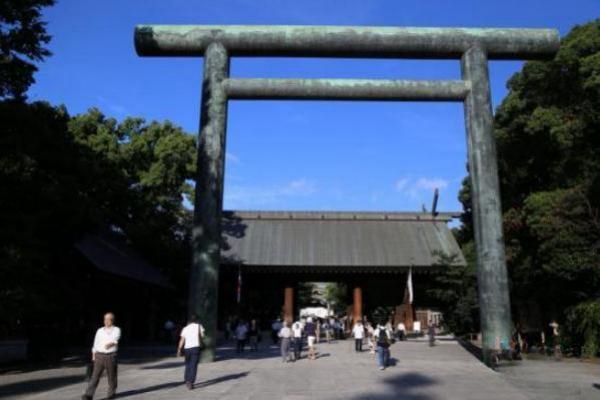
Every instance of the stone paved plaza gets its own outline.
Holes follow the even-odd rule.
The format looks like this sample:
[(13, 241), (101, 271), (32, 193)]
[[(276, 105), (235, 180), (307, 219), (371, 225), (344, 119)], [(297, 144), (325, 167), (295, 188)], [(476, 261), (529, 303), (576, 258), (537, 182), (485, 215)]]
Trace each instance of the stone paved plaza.
[[(393, 344), (391, 353), (396, 364), (383, 371), (377, 370), (374, 356), (366, 352), (358, 354), (353, 351), (353, 340), (319, 345), (319, 358), (315, 361), (303, 359), (295, 363), (282, 364), (275, 347), (263, 349), (257, 353), (246, 353), (238, 359), (231, 348), (220, 348), (220, 361), (207, 365), (200, 365), (196, 390), (188, 391), (182, 384), (182, 360), (174, 357), (138, 363), (121, 363), (120, 368), (118, 398), (131, 399), (296, 399), (324, 399), (375, 400), (398, 399), (430, 400), (437, 399), (512, 399), (600, 399), (600, 365), (567, 360), (558, 362), (550, 359), (527, 360), (497, 372), (488, 369), (454, 341), (447, 340), (439, 341), (437, 346), (430, 349), (425, 341), (411, 341)], [(82, 366), (24, 373), (0, 375), (0, 399), (79, 399), (85, 387)], [(107, 382), (103, 379), (96, 396), (103, 399)]]

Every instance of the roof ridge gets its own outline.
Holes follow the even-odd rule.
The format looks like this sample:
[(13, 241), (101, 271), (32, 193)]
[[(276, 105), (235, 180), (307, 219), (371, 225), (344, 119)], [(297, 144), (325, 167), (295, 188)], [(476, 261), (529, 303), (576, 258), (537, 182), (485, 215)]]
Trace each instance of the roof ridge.
[(304, 211), (282, 211), (260, 210), (226, 210), (223, 213), (226, 218), (258, 219), (271, 220), (379, 220), (383, 221), (387, 220), (422, 221), (449, 221), (460, 216), (461, 212), (442, 212), (438, 213), (434, 216), (428, 212), (385, 211), (312, 211), (308, 210)]

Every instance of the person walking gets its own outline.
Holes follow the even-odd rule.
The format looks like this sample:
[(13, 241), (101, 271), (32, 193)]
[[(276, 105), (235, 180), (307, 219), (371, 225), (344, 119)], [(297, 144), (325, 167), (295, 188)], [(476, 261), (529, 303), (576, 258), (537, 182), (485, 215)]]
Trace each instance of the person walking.
[(184, 380), (186, 387), (190, 390), (192, 390), (197, 376), (197, 369), (200, 353), (202, 341), (204, 337), (204, 328), (198, 321), (197, 315), (192, 314), (189, 319), (188, 324), (182, 329), (178, 346), (177, 354), (180, 356), (184, 355), (185, 359)]
[(390, 353), (389, 350), (391, 339), (385, 327), (381, 324), (379, 324), (373, 335), (375, 339), (377, 348), (377, 357), (378, 365), (380, 370), (384, 370), (388, 366)]
[(371, 354), (375, 354), (375, 350), (374, 333), (375, 330), (370, 322), (367, 322), (366, 325), (367, 341), (369, 349), (369, 353)]
[(274, 344), (278, 344), (279, 338), (278, 334), (282, 327), (281, 319), (279, 318), (274, 321), (273, 322), (271, 326), (271, 335), (273, 343)]
[(406, 336), (406, 328), (404, 323), (403, 322), (399, 322), (397, 326), (397, 336), (399, 341), (404, 341)]
[(232, 335), (232, 323), (230, 315), (225, 322), (224, 337), (224, 338), (227, 342)]
[(96, 332), (91, 353), (92, 351), (93, 370), (92, 375), (86, 390), (82, 398), (84, 400), (91, 400), (96, 390), (103, 372), (106, 370), (108, 384), (107, 399), (111, 399), (115, 398), (117, 386), (117, 358), (118, 344), (121, 336), (121, 332), (120, 328), (114, 325), (115, 317), (112, 312), (107, 312), (103, 318), (103, 327), (99, 328)]
[(250, 346), (250, 351), (257, 351), (258, 349), (258, 344), (259, 330), (257, 322), (255, 319), (252, 319), (249, 326), (248, 333), (249, 340)]
[(292, 326), (293, 341), (294, 357), (295, 362), (301, 358), (302, 344), (303, 327), (300, 321), (296, 321)]
[(308, 356), (309, 360), (316, 360), (316, 349), (315, 345), (316, 339), (316, 326), (313, 321), (312, 317), (309, 317), (305, 326), (305, 331), (307, 336), (308, 348)]
[(317, 345), (320, 341), (321, 333), (321, 322), (320, 318), (316, 318), (315, 324), (316, 328), (315, 336), (316, 340), (315, 341)]
[(236, 352), (239, 353), (243, 353), (246, 341), (247, 340), (248, 328), (247, 324), (244, 323), (244, 321), (240, 320), (237, 325), (236, 330), (235, 328), (236, 346)]
[(355, 351), (358, 352), (362, 352), (363, 338), (364, 340), (365, 334), (365, 328), (361, 320), (358, 320), (354, 326), (353, 325), (352, 333), (354, 337), (355, 341)]
[(330, 343), (331, 339), (331, 335), (330, 326), (328, 320), (328, 318), (326, 318), (323, 323), (322, 327), (325, 333), (325, 338), (327, 343)]
[(435, 326), (434, 324), (430, 322), (428, 328), (429, 346), (432, 347), (435, 345), (435, 337), (436, 331)]
[(292, 335), (292, 331), (289, 327), (288, 321), (284, 321), (278, 335), (280, 339), (280, 345), (282, 358), (282, 362), (286, 363), (290, 361), (290, 351)]
[(173, 343), (174, 341), (175, 328), (176, 328), (175, 324), (172, 320), (168, 319), (165, 322), (164, 326), (165, 336), (165, 342), (168, 343)]

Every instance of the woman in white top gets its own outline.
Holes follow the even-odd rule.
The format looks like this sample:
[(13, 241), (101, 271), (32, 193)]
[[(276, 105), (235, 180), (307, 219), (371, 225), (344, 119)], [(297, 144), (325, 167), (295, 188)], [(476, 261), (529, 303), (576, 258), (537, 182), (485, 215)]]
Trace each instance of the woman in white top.
[(365, 328), (361, 321), (359, 319), (356, 324), (354, 326), (352, 330), (352, 333), (355, 339), (355, 351), (358, 352), (362, 352), (362, 347), (363, 341), (365, 334)]
[(187, 326), (183, 328), (180, 335), (180, 339), (178, 347), (178, 356), (185, 355), (185, 363), (184, 380), (188, 389), (192, 390), (197, 374), (197, 367), (199, 359), (201, 343), (204, 336), (204, 329), (201, 324), (198, 323), (198, 318), (195, 314), (191, 315)]
[(405, 338), (406, 332), (406, 328), (404, 323), (403, 322), (399, 322), (397, 326), (397, 333), (398, 339), (399, 341), (403, 341)]

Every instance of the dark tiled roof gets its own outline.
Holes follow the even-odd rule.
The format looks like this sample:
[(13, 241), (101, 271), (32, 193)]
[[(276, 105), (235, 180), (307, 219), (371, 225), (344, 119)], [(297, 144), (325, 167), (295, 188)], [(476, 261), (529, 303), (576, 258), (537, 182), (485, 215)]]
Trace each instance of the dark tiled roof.
[(447, 224), (457, 213), (440, 213), (434, 217), (428, 213), (368, 212), (268, 212), (230, 211), (223, 214), (224, 249), (222, 253), (224, 265), (239, 263), (250, 266), (309, 267), (387, 268), (409, 268), (424, 269), (443, 265), (441, 254), (455, 257), (450, 263), (464, 265), (465, 260)]
[(129, 247), (107, 237), (98, 235), (86, 234), (80, 240), (75, 243), (75, 246), (83, 256), (89, 260), (98, 270), (114, 275), (162, 287), (172, 287), (167, 279), (156, 269), (148, 264), (134, 251)]

